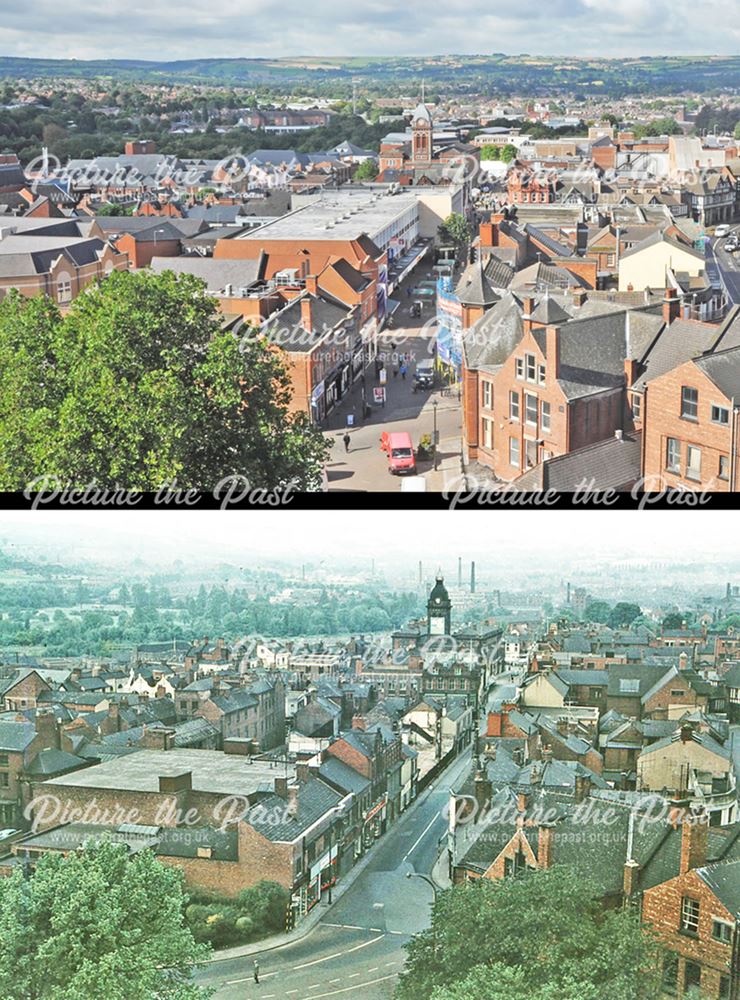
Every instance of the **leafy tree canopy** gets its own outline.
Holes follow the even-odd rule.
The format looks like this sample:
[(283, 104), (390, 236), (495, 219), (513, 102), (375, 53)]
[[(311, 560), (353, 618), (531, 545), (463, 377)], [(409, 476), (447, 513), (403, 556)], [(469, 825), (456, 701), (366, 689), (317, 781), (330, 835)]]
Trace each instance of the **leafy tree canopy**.
[(431, 927), (414, 937), (407, 947), (408, 955), (395, 1000), (470, 1000), (591, 1000), (635, 1000), (657, 1000), (660, 994), (658, 978), (659, 952), (653, 938), (640, 927), (638, 915), (631, 910), (605, 911), (595, 899), (593, 887), (569, 870), (556, 865), (545, 871), (533, 871), (499, 881), (484, 879), (454, 887), (439, 895), (434, 905)]
[(191, 982), (192, 966), (208, 957), (208, 948), (195, 942), (183, 919), (184, 896), (182, 872), (159, 863), (149, 850), (130, 857), (125, 845), (104, 843), (64, 856), (52, 852), (41, 858), (34, 874), (27, 881), (19, 868), (7, 879), (0, 879), (0, 995), (6, 1000), (147, 1000), (205, 1000), (212, 993)]
[(0, 304), (0, 489), (19, 490), (40, 475), (57, 477), (64, 484), (156, 490), (166, 484), (210, 490), (227, 477), (244, 476), (254, 488), (273, 488), (294, 479), (297, 489), (316, 488), (328, 445), (304, 414), (289, 414), (290, 381), (282, 356), (257, 337), (238, 338), (224, 329), (214, 299), (203, 294), (203, 283), (191, 275), (115, 272), (99, 285), (78, 296), (64, 318), (49, 300), (10, 294)]

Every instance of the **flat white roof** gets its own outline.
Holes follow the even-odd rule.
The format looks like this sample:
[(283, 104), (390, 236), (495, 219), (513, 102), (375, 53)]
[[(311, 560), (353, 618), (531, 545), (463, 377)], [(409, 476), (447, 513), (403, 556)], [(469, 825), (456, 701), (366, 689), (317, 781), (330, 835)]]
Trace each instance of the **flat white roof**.
[(372, 239), (402, 215), (418, 205), (416, 195), (403, 193), (391, 194), (386, 191), (363, 190), (347, 192), (334, 192), (321, 196), (309, 204), (235, 238), (247, 240), (300, 240), (304, 239), (347, 240), (354, 239), (364, 233)]
[(295, 776), (295, 765), (265, 760), (255, 760), (247, 756), (227, 754), (220, 751), (197, 749), (175, 749), (167, 751), (142, 750), (50, 780), (48, 784), (64, 787), (72, 787), (159, 792), (159, 776), (174, 776), (187, 771), (192, 772), (192, 790), (222, 794), (241, 794), (247, 796), (266, 786), (273, 784), (275, 777), (287, 775), (289, 779)]

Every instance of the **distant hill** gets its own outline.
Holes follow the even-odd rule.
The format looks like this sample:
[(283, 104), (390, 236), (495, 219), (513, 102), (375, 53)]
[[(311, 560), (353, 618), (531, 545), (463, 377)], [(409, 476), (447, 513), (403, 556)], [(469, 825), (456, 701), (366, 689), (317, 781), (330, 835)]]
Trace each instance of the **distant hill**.
[(560, 58), (495, 53), (480, 55), (444, 55), (425, 57), (363, 57), (359, 58), (299, 57), (276, 59), (198, 59), (171, 61), (34, 59), (0, 56), (0, 78), (110, 78), (123, 81), (193, 83), (246, 86), (287, 83), (322, 84), (349, 80), (353, 77), (380, 88), (394, 82), (424, 79), (431, 85), (444, 85), (448, 89), (475, 87), (493, 93), (583, 92), (590, 94), (621, 94), (698, 92), (740, 90), (740, 56), (672, 57), (644, 57), (632, 59)]

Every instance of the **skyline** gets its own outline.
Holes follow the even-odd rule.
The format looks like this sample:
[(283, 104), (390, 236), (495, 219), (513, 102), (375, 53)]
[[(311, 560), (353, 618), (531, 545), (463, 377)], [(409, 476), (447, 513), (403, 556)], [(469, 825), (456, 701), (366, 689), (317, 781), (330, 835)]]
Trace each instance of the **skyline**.
[[(559, 0), (545, 8), (529, 0), (512, 7), (475, 0), (464, 7), (456, 2), (431, 11), (421, 0), (412, 0), (400, 9), (388, 0), (378, 0), (353, 9), (335, 0), (321, 0), (311, 8), (311, 20), (307, 24), (303, 7), (294, 0), (286, 0), (277, 13), (266, 0), (227, 0), (215, 10), (186, 0), (178, 4), (132, 5), (116, 1), (103, 8), (89, 0), (73, 0), (62, 8), (45, 0), (31, 9), (16, 0), (5, 3), (0, 25), (0, 52), (8, 56), (95, 59), (275, 58), (317, 56), (341, 58), (375, 55), (393, 56), (472, 55), (484, 51), (589, 58), (603, 53), (606, 37), (610, 57), (650, 55), (734, 55), (740, 53), (740, 33), (733, 0), (659, 1), (648, 7), (637, 0)], [(552, 32), (552, 18), (557, 19), (558, 31)]]
[(304, 561), (336, 559), (338, 566), (375, 559), (377, 568), (411, 565), (422, 559), (427, 567), (436, 561), (456, 566), (457, 558), (504, 562), (516, 558), (518, 567), (580, 563), (586, 550), (589, 562), (648, 562), (687, 563), (714, 560), (721, 564), (740, 563), (740, 546), (732, 544), (731, 511), (715, 511), (698, 536), (692, 527), (694, 511), (663, 511), (659, 516), (646, 511), (611, 511), (609, 536), (605, 536), (599, 510), (508, 511), (497, 518), (493, 512), (467, 517), (455, 511), (399, 511), (361, 514), (362, 530), (358, 532), (357, 512), (285, 510), (232, 512), (202, 511), (167, 511), (166, 524), (158, 511), (82, 511), (6, 512), (0, 519), (0, 548), (31, 544), (59, 554), (72, 553), (86, 561), (125, 563), (138, 558), (161, 564), (187, 558), (200, 564), (225, 562), (235, 566), (252, 558), (297, 565)]

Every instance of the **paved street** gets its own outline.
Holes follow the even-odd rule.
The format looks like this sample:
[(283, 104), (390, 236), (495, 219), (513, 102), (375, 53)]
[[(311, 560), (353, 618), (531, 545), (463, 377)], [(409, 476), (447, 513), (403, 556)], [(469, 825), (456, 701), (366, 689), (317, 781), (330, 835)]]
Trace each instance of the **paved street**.
[[(261, 954), (214, 962), (198, 973), (197, 980), (215, 987), (218, 1000), (320, 1000), (331, 997), (368, 1000), (389, 1000), (406, 955), (402, 944), (428, 924), (433, 890), (424, 880), (406, 878), (407, 871), (430, 873), (448, 825), (444, 813), (450, 786), (458, 788), (470, 765), (470, 749), (466, 750), (435, 783), (421, 794), (418, 804), (397, 823), (379, 843), (369, 864), (334, 905), (326, 908), (326, 915), (303, 940)], [(259, 961), (261, 983), (255, 985), (252, 974), (254, 957)]]
[[(393, 295), (402, 304), (394, 316), (394, 327), (380, 334), (377, 353), (384, 359), (386, 374), (386, 403), (381, 407), (373, 402), (373, 389), (381, 387), (372, 363), (365, 374), (365, 398), (372, 407), (371, 416), (363, 418), (362, 383), (358, 382), (327, 420), (326, 431), (334, 443), (327, 467), (328, 490), (401, 491), (402, 477), (392, 475), (388, 470), (387, 456), (379, 448), (382, 431), (407, 431), (416, 449), (423, 435), (432, 435), (434, 424), (433, 400), (437, 400), (437, 428), (439, 433), (438, 474), (433, 473), (431, 460), (417, 462), (417, 473), (426, 477), (428, 490), (441, 490), (446, 474), (458, 475), (461, 444), (461, 409), (456, 390), (444, 395), (441, 387), (414, 392), (413, 376), (417, 361), (432, 358), (436, 335), (434, 298), (425, 299), (421, 318), (413, 319), (409, 316), (409, 308), (414, 299), (413, 288), (422, 280), (430, 281), (434, 276), (430, 269), (419, 267)], [(347, 454), (342, 438), (347, 430), (347, 414), (353, 416), (350, 450)], [(405, 380), (400, 373), (401, 356), (405, 357), (408, 367)]]
[[(707, 254), (707, 267), (711, 280), (715, 267), (720, 273), (725, 287), (731, 299), (734, 304), (740, 303), (740, 252), (733, 254), (726, 253), (723, 249), (725, 239), (713, 239), (710, 243), (710, 247)], [(733, 227), (732, 231), (736, 231), (738, 227)]]

